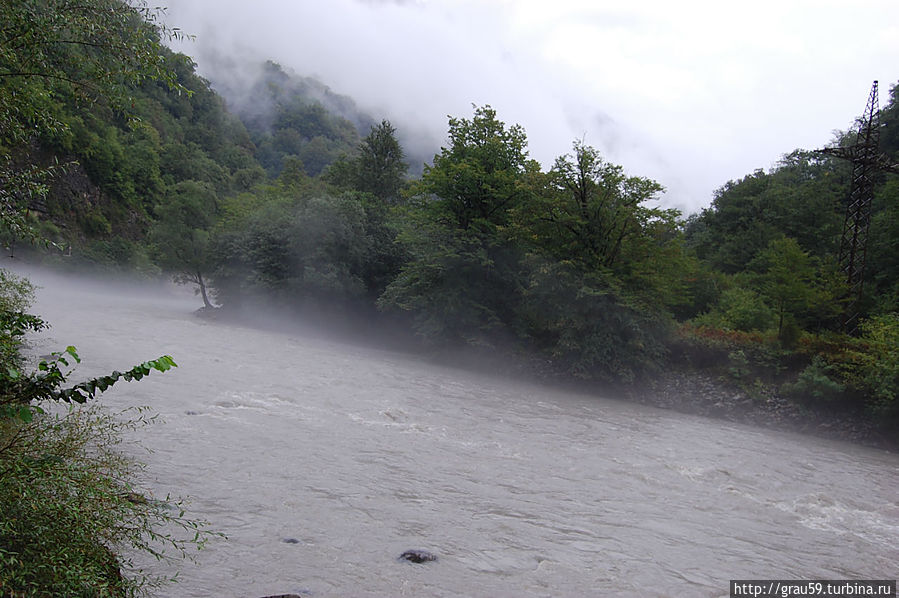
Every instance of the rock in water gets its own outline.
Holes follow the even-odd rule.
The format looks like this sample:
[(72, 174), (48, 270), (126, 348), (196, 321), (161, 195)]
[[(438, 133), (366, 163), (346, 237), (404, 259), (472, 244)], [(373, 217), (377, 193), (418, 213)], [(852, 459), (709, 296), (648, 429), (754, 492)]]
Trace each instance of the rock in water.
[(436, 561), (438, 556), (425, 550), (413, 549), (412, 550), (408, 550), (401, 554), (399, 558), (401, 560), (406, 560), (415, 563), (422, 563), (430, 561)]

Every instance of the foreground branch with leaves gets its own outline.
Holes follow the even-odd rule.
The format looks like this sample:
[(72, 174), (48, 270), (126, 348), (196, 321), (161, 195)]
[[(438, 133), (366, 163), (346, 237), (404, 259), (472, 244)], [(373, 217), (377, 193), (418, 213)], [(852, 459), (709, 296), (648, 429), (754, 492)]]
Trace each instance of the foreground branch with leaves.
[[(164, 372), (177, 366), (172, 357), (167, 355), (139, 364), (124, 372), (114, 371), (109, 374), (78, 383), (68, 387), (64, 387), (71, 372), (64, 372), (61, 367), (68, 367), (70, 358), (76, 364), (82, 362), (74, 346), (68, 346), (64, 351), (51, 353), (50, 359), (41, 360), (35, 372), (25, 373), (13, 365), (6, 365), (0, 372), (0, 417), (13, 417), (30, 423), (35, 413), (44, 413), (39, 403), (49, 401), (82, 404), (107, 390), (120, 380), (131, 381), (140, 380), (153, 370)], [(27, 330), (39, 331), (47, 325), (39, 317), (19, 312), (0, 312), (0, 328), (13, 337), (24, 335)]]
[(113, 415), (97, 404), (86, 402), (121, 381), (140, 380), (154, 370), (164, 372), (177, 365), (169, 355), (72, 385), (70, 366), (82, 361), (72, 345), (40, 361), (33, 371), (27, 371), (22, 350), (26, 334), (46, 328), (44, 320), (23, 311), (33, 290), (29, 282), (0, 270), (0, 387), (0, 596), (30, 597), (59, 596), (135, 596), (163, 581), (135, 567), (129, 555), (144, 552), (158, 558), (187, 555), (191, 547), (201, 547), (211, 534), (204, 530), (204, 524), (186, 517), (182, 502), (168, 496), (158, 500), (138, 485), (143, 466), (123, 452), (124, 435), (153, 422), (144, 408)]

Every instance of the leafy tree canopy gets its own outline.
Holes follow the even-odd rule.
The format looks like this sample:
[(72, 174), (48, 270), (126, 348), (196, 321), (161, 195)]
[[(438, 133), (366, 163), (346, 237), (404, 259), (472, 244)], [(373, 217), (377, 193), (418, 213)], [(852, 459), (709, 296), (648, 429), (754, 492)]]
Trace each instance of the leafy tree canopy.
[(462, 229), (473, 227), (488, 230), (507, 222), (510, 210), (525, 198), (528, 192), (522, 177), (527, 169), (538, 169), (536, 163), (528, 160), (527, 141), (524, 129), (519, 124), (508, 127), (496, 118), (496, 111), (489, 106), (476, 107), (473, 119), (449, 117), (449, 144), (436, 155), (432, 165), (426, 167), (420, 183), (413, 191), (425, 197), (435, 197), (429, 204), (438, 221)]

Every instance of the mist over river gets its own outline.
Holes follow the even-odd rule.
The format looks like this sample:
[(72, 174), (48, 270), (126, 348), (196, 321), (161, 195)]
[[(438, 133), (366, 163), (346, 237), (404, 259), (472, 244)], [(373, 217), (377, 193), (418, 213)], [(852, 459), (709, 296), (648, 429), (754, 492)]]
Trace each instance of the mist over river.
[[(326, 340), (296, 327), (257, 329), (196, 317), (201, 302), (184, 289), (159, 286), (127, 288), (18, 267), (40, 286), (34, 310), (53, 327), (34, 337), (32, 353), (43, 354), (75, 344), (83, 360), (74, 381), (170, 353), (180, 367), (133, 384), (122, 383), (101, 399), (112, 408), (148, 404), (162, 421), (135, 434), (153, 453), (143, 456), (154, 494), (190, 496), (189, 513), (226, 535), (197, 554), (197, 564), (146, 563), (159, 573), (180, 570), (180, 582), (164, 587), (161, 596), (257, 597), (285, 593), (321, 596), (727, 596), (730, 579), (896, 579), (899, 569), (899, 455), (851, 444), (755, 428), (475, 374), (430, 363), (414, 356)], [(409, 548), (430, 550), (439, 560), (416, 565), (396, 558)]]

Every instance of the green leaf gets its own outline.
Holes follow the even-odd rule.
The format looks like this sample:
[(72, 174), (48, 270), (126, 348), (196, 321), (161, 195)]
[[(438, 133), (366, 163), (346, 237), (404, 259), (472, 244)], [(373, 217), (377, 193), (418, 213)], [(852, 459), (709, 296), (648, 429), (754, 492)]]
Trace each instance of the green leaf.
[(65, 352), (69, 354), (77, 363), (78, 363), (82, 362), (74, 346), (67, 346), (65, 350)]

